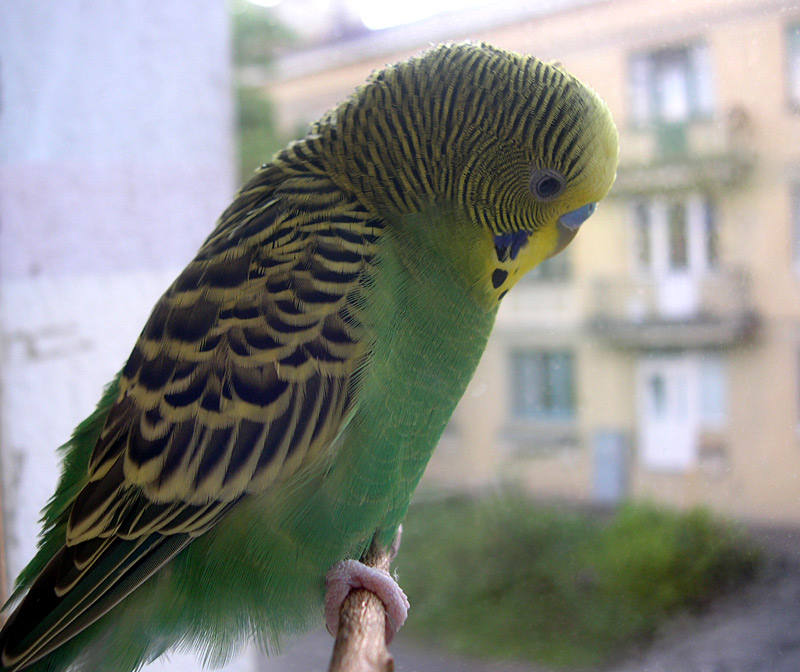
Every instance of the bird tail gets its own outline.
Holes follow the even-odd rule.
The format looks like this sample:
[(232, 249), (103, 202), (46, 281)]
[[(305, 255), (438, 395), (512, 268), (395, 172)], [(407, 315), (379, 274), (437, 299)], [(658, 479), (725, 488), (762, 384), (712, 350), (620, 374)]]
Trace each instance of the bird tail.
[(188, 534), (164, 535), (154, 534), (148, 537), (131, 540), (115, 539), (81, 579), (67, 589), (59, 589), (75, 570), (76, 547), (63, 546), (38, 576), (28, 592), (0, 630), (0, 672), (18, 672), (50, 653), (103, 616), (186, 546), (192, 538)]

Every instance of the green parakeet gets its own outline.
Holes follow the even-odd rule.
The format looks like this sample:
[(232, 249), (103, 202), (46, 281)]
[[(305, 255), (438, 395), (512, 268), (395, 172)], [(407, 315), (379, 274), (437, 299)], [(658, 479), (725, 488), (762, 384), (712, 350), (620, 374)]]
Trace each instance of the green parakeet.
[(0, 633), (0, 671), (134, 670), (174, 646), (199, 649), (206, 663), (223, 663), (247, 637), (272, 650), (288, 637), (321, 622), (326, 572), (340, 561), (361, 558), (374, 536), (389, 544), (435, 446), (484, 350), (500, 300), (525, 272), (566, 245), (613, 185), (618, 157), (618, 137), (608, 109), (596, 93), (558, 66), (481, 44), (444, 45), (382, 70), (263, 167), (239, 192), (197, 254), (156, 305), (121, 373), (110, 383), (97, 408), (63, 448), (63, 473), (46, 511), (38, 552), (20, 576), (11, 602), (18, 604)]

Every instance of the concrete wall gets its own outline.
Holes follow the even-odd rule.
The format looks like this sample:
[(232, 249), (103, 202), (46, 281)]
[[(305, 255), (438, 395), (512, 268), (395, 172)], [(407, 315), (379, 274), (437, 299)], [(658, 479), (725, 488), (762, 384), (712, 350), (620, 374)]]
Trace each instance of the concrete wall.
[[(0, 457), (9, 573), (13, 578), (34, 552), (40, 510), (53, 490), (58, 474), (56, 448), (68, 438), (75, 425), (92, 411), (104, 385), (123, 364), (155, 300), (197, 249), (234, 192), (234, 119), (226, 3), (215, 0), (118, 0), (114, 2), (71, 0), (0, 3)], [(193, 658), (176, 657), (169, 669), (198, 669)], [(231, 669), (252, 669), (247, 658)]]

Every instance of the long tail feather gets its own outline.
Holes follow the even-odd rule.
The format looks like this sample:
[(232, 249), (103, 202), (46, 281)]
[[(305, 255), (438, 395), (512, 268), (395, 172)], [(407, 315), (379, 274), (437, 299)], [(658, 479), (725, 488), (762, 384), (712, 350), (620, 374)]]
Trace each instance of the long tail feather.
[(167, 536), (155, 534), (148, 537), (129, 541), (119, 539), (71, 590), (60, 596), (56, 588), (66, 568), (73, 566), (75, 549), (64, 547), (46, 566), (18, 607), (0, 632), (0, 672), (17, 672), (43, 657), (105, 614), (158, 570), (188, 544), (192, 537), (182, 534)]

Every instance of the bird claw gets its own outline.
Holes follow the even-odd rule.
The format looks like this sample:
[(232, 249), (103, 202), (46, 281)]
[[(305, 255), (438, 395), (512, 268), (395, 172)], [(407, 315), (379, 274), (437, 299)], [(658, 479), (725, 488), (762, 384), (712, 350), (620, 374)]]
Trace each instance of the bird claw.
[(384, 605), (386, 615), (385, 626), (386, 643), (389, 644), (406, 619), (409, 607), (409, 602), (405, 594), (388, 571), (370, 567), (358, 561), (350, 559), (339, 562), (331, 568), (326, 576), (325, 618), (328, 631), (335, 637), (338, 630), (342, 604), (351, 590), (363, 588), (376, 595)]

